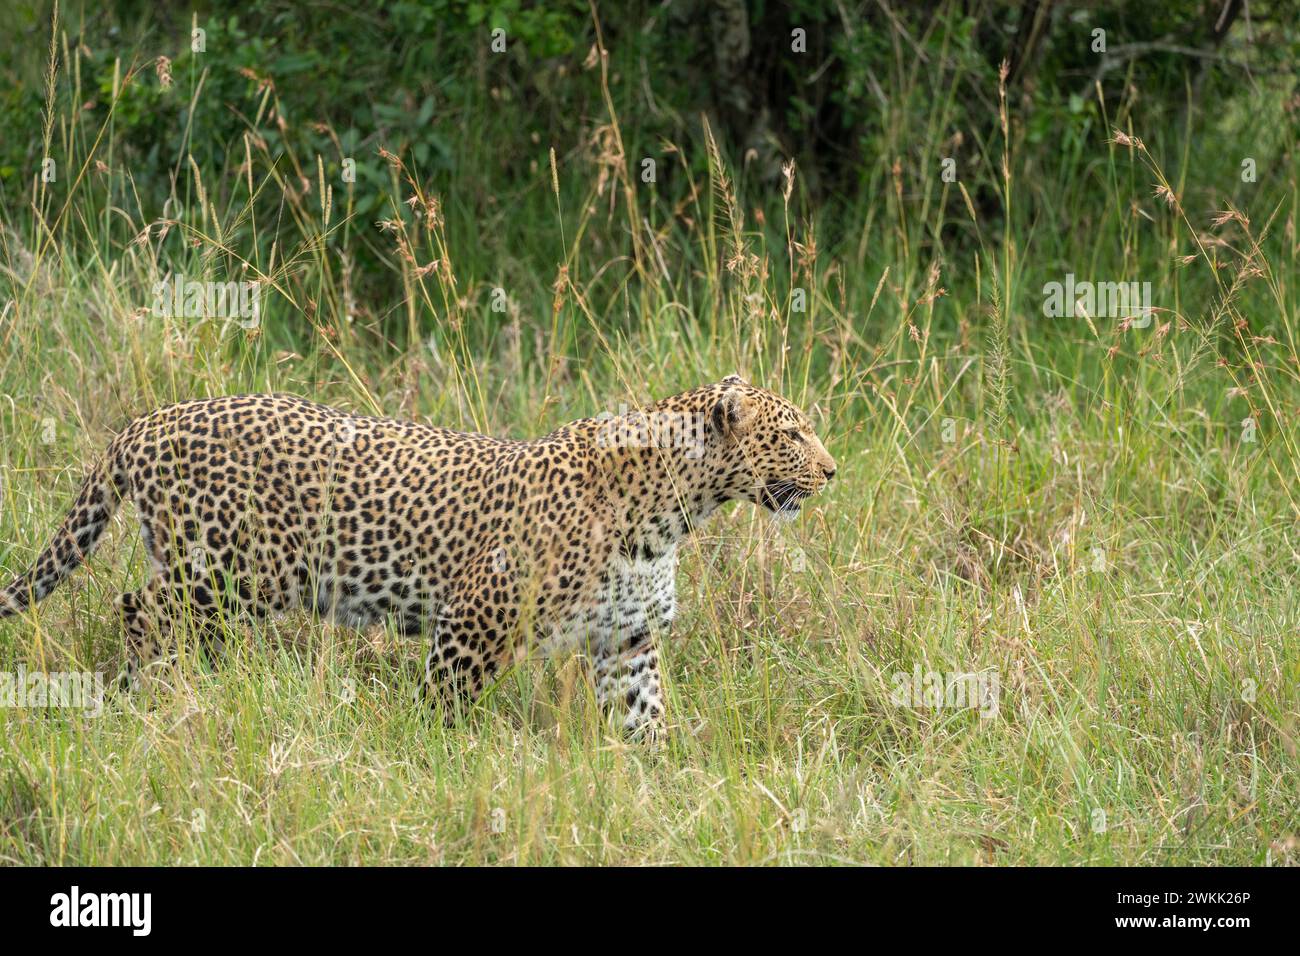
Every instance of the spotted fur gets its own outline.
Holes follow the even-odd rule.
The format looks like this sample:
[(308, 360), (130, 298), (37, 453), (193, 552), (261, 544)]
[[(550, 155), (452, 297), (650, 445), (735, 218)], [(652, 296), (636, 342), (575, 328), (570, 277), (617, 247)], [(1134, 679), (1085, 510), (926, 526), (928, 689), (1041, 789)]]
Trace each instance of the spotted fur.
[[(29, 570), (0, 592), (0, 618), (23, 611), (52, 591), (92, 550), (121, 498), (132, 500), (152, 570), (144, 587), (119, 598), (130, 683), (136, 684), (144, 667), (174, 658), (177, 629), (187, 624), (211, 640), (221, 613), (258, 617), (303, 606), (353, 627), (391, 618), (401, 631), (430, 637), (424, 686), (446, 714), (468, 705), (520, 650), (579, 646), (591, 656), (598, 699), (614, 721), (633, 734), (657, 733), (665, 716), (656, 645), (674, 619), (677, 544), (727, 500), (744, 499), (786, 514), (824, 486), (836, 468), (806, 417), (790, 403), (733, 375), (624, 416), (578, 420), (534, 441), (510, 441), (391, 419), (353, 415), (287, 395), (252, 395), (192, 401), (162, 408), (129, 424), (91, 471), (58, 533)], [(673, 421), (671, 436), (623, 426)]]

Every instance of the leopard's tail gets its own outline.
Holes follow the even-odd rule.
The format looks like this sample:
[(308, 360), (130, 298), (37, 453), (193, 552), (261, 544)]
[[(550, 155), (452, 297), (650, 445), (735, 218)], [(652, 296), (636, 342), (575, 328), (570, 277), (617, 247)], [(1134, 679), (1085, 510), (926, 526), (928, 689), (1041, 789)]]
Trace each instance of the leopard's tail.
[(102, 535), (125, 490), (126, 475), (111, 447), (110, 452), (87, 476), (70, 511), (49, 543), (30, 568), (0, 591), (0, 619), (20, 613), (45, 597), (86, 559)]

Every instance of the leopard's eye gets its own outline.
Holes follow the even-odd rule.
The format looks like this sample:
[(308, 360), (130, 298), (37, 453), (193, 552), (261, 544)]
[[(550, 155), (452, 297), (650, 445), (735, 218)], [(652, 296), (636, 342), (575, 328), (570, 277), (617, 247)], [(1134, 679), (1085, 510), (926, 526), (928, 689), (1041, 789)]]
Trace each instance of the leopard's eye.
[(787, 436), (797, 441), (802, 442), (806, 441), (800, 429), (796, 428), (790, 428), (785, 431)]

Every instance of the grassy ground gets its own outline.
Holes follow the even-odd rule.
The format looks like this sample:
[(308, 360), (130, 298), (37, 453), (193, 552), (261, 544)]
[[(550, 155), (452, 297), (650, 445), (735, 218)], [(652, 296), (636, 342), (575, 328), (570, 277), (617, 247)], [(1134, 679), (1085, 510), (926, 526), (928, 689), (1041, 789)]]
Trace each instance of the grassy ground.
[[(936, 165), (875, 174), (862, 200), (834, 214), (807, 210), (799, 185), (742, 205), (733, 167), (705, 130), (676, 155), (710, 154), (707, 179), (681, 164), (688, 188), (660, 197), (621, 155), (615, 114), (592, 151), (541, 158), (534, 186), (488, 212), (394, 161), (390, 227), (350, 219), (348, 189), (301, 156), (274, 166), (240, 142), (226, 168), (179, 167), (176, 201), (165, 215), (136, 205), (112, 129), (82, 128), (71, 114), (50, 125), (68, 155), (63, 180), (6, 196), (0, 256), (0, 566), (18, 573), (56, 527), (86, 464), (129, 417), (177, 398), (277, 389), (348, 407), (519, 437), (739, 371), (809, 407), (841, 473), (794, 524), (774, 525), (748, 507), (730, 507), (686, 546), (679, 578), (681, 614), (665, 654), (672, 733), (657, 752), (612, 739), (598, 722), (579, 659), (524, 663), (492, 690), (464, 728), (443, 729), (410, 700), (419, 648), (383, 631), (362, 635), (299, 616), (247, 633), (219, 669), (189, 661), (173, 694), (113, 701), (99, 717), (61, 708), (0, 708), (0, 861), (11, 863), (818, 863), (1287, 864), (1300, 859), (1300, 602), (1297, 598), (1297, 173), (1294, 152), (1245, 185), (1238, 156), (1268, 153), (1284, 97), (1266, 98), (1230, 143), (1146, 131), (1127, 107), (1050, 164), (1022, 156), (1015, 132), (987, 145), (988, 167), (945, 183)], [(110, 603), (144, 572), (128, 507), (88, 566), (34, 612), (0, 625), (0, 669), (117, 671), (122, 659)], [(171, 269), (193, 278), (264, 280), (260, 326), (150, 315), (153, 285)], [(1041, 285), (1072, 273), (1098, 281), (1151, 281), (1156, 315), (1145, 329), (1100, 316), (1045, 318)], [(996, 681), (995, 707), (939, 706), (898, 693), (931, 673)], [(349, 252), (362, 241), (380, 250), (404, 292), (390, 301), (367, 301), (352, 287)], [(981, 215), (961, 184), (979, 174), (992, 182), (1007, 216)], [(73, 68), (51, 77), (52, 102), (81, 102)], [(943, 129), (951, 106), (939, 97), (914, 123)]]

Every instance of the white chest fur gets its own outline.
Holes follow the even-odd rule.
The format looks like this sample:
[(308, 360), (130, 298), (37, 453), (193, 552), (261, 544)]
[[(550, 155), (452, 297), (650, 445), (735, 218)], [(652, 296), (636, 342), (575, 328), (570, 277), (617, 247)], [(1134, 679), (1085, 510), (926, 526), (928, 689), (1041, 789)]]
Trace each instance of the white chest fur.
[(671, 547), (659, 556), (649, 559), (615, 554), (589, 602), (569, 616), (563, 624), (555, 626), (542, 642), (545, 654), (576, 648), (597, 652), (604, 649), (615, 650), (636, 644), (648, 635), (666, 630), (676, 613), (675, 578), (677, 563), (676, 547)]

